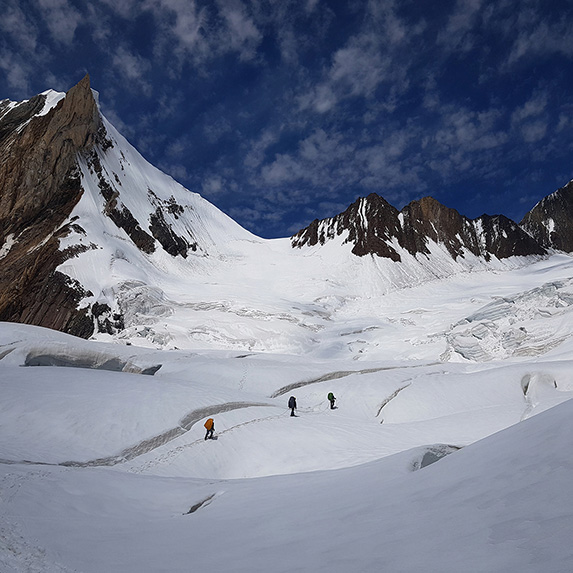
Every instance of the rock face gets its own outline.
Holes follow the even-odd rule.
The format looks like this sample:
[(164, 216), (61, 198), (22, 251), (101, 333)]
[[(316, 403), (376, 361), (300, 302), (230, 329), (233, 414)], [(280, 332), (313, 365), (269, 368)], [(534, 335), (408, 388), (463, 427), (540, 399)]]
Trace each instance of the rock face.
[(473, 220), (466, 218), (453, 209), (447, 208), (431, 197), (427, 197), (412, 202), (399, 211), (375, 193), (367, 197), (359, 199), (340, 215), (320, 221), (316, 220), (291, 238), (292, 247), (321, 244), (343, 234), (347, 235), (343, 242), (353, 244), (352, 253), (358, 256), (370, 254), (389, 258), (394, 261), (402, 261), (398, 246), (413, 255), (419, 254), (430, 255), (430, 242), (443, 244), (454, 260), (468, 252), (487, 261), (493, 256), (500, 259), (512, 256), (545, 255), (547, 250), (515, 223), (503, 216), (483, 216)]
[(523, 219), (519, 224), (539, 243), (545, 247), (573, 253), (573, 180), (568, 184), (541, 200)]
[[(190, 192), (145, 161), (101, 115), (87, 76), (64, 95), (49, 91), (24, 102), (17, 103), (6, 100), (0, 102), (0, 320), (32, 324), (51, 328), (87, 338), (97, 331), (112, 334), (124, 328), (130, 295), (123, 296), (129, 285), (139, 284), (143, 266), (159, 274), (193, 268), (193, 262), (220, 253), (219, 246), (232, 239), (250, 240), (253, 236), (198, 195)], [(122, 267), (110, 282), (113, 267)]]
[(58, 252), (58, 239), (70, 231), (64, 223), (82, 194), (81, 180), (77, 162), (78, 153), (87, 151), (105, 136), (87, 75), (83, 80), (70, 90), (62, 100), (46, 114), (39, 116), (47, 96), (41, 95), (12, 107), (5, 101), (0, 104), (0, 245), (3, 245), (0, 260), (0, 320), (21, 322), (45, 326), (83, 336), (90, 335), (93, 328), (91, 319), (77, 309), (78, 303), (86, 293), (68, 277), (56, 271), (56, 267), (71, 254)]

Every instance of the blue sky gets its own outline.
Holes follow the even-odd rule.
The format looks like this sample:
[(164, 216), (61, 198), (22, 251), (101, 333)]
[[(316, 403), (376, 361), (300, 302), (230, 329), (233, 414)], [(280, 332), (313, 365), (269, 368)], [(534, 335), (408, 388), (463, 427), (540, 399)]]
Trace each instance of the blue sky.
[(93, 88), (99, 91), (102, 111), (148, 160), (193, 191), (198, 192), (249, 230), (263, 237), (286, 237), (316, 219), (338, 214), (358, 197), (377, 192), (398, 208), (427, 194), (469, 217), (500, 213), (518, 221), (536, 202), (573, 178), (573, 2), (554, 0), (333, 1), (247, 0), (0, 0), (0, 99), (23, 100), (49, 88), (65, 92), (89, 71)]

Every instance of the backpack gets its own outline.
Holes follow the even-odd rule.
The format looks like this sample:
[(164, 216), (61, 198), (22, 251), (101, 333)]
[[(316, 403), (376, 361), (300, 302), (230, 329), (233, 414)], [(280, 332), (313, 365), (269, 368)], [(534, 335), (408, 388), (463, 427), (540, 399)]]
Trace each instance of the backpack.
[(204, 426), (207, 430), (211, 430), (213, 428), (214, 424), (214, 420), (211, 418), (210, 418), (205, 422)]
[(294, 396), (291, 396), (288, 403), (288, 407), (291, 408), (296, 408), (296, 400)]
[(331, 392), (330, 392), (327, 397), (329, 401), (331, 401), (335, 399), (334, 394)]

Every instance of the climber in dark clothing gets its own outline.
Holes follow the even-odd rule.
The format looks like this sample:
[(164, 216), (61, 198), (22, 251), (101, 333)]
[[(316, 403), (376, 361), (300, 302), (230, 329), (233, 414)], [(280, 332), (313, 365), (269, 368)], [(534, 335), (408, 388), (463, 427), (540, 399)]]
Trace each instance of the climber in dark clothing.
[(288, 406), (291, 410), (291, 416), (295, 416), (295, 409), (297, 408), (296, 399), (293, 395), (289, 399)]
[(335, 409), (335, 401), (336, 399), (333, 393), (331, 392), (329, 392), (327, 397), (330, 403), (330, 409)]

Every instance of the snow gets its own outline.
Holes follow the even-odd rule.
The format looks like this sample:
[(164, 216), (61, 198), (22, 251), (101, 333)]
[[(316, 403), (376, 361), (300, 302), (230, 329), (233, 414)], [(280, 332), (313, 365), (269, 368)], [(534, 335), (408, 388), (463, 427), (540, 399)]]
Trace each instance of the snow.
[(8, 234), (4, 243), (0, 248), (0, 259), (5, 257), (9, 252), (14, 245), (15, 243), (14, 236), (15, 235), (11, 233), (9, 234)]
[[(317, 339), (312, 352), (271, 352), (263, 339), (264, 352), (238, 352), (233, 340), (202, 339), (202, 348), (172, 350), (128, 345), (123, 340), (87, 341), (37, 327), (0, 323), (0, 570), (60, 572), (223, 571), (483, 571), (567, 571), (573, 568), (571, 490), (573, 411), (573, 372), (569, 306), (571, 259), (561, 255), (527, 266), (501, 272), (469, 273), (370, 298), (363, 294), (319, 303), (330, 319), (311, 335)], [(506, 321), (498, 331), (526, 323), (527, 339), (538, 341), (552, 331), (557, 341), (534, 354), (509, 353), (480, 360), (440, 358), (465, 316), (465, 324)], [(211, 304), (199, 310), (212, 333), (224, 314), (232, 317), (220, 330), (250, 331), (253, 313), (268, 305), (265, 318), (286, 342), (300, 325), (280, 314), (288, 312), (267, 293), (252, 293), (252, 298), (220, 300), (211, 292)], [(217, 440), (204, 441), (203, 421), (214, 416)], [(297, 418), (289, 417), (288, 396), (298, 397)], [(337, 396), (337, 408), (330, 411), (326, 397), (330, 390)], [(308, 322), (322, 322), (316, 313)], [(257, 308), (246, 306), (260, 298)]]
[(549, 234), (553, 233), (555, 228), (555, 223), (554, 219), (550, 218), (548, 218), (544, 223), (546, 227)]
[(41, 93), (46, 97), (43, 109), (36, 115), (40, 116), (45, 115), (63, 99), (64, 99), (66, 94), (62, 92), (58, 92), (51, 89)]
[[(447, 298), (435, 290), (448, 289), (463, 294), (464, 285), (487, 279), (490, 274), (511, 272), (534, 265), (538, 270), (551, 263), (530, 256), (486, 261), (468, 252), (454, 260), (443, 244), (427, 241), (428, 254), (412, 255), (395, 241), (392, 246), (401, 258), (401, 264), (376, 256), (355, 257), (346, 231), (319, 245), (292, 249), (289, 239), (263, 240), (246, 231), (200, 196), (191, 192), (151, 165), (103, 118), (110, 147), (98, 153), (102, 177), (117, 196), (117, 209), (128, 209), (144, 232), (151, 234), (150, 217), (160, 208), (172, 232), (197, 248), (185, 256), (168, 254), (157, 242), (153, 254), (141, 253), (126, 233), (101, 212), (105, 211), (99, 177), (88, 159), (80, 158), (84, 194), (69, 217), (73, 231), (60, 241), (60, 248), (89, 247), (57, 268), (93, 294), (82, 301), (84, 307), (97, 301), (123, 317), (124, 329), (113, 336), (96, 334), (98, 340), (167, 350), (233, 349), (239, 352), (263, 352), (310, 355), (325, 359), (344, 352), (354, 360), (399, 358), (420, 359), (447, 354), (451, 360), (500, 358), (523, 350), (518, 330), (498, 324), (495, 339), (518, 334), (499, 351), (478, 343), (480, 331), (465, 332), (461, 325), (449, 337), (441, 331), (433, 334), (426, 326), (434, 311), (411, 314), (411, 305), (436, 309)], [(409, 329), (407, 350), (391, 344), (396, 336), (400, 341), (404, 322), (419, 329)], [(455, 315), (453, 325), (481, 307), (462, 304), (465, 314)], [(550, 335), (539, 343), (547, 346), (564, 338)], [(446, 304), (456, 306), (457, 301), (448, 299)], [(380, 344), (381, 336), (391, 343)]]
[[(145, 231), (155, 208), (178, 204), (180, 216), (165, 209), (171, 229), (198, 247), (186, 257), (169, 255), (161, 248), (143, 255), (124, 232), (105, 216), (98, 181), (87, 161), (80, 163), (85, 192), (71, 215), (75, 231), (60, 241), (62, 249), (79, 244), (94, 246), (58, 267), (94, 294), (82, 303), (102, 302), (124, 315), (125, 329), (85, 340), (37, 327), (0, 322), (0, 571), (66, 573), (301, 571), (326, 572), (560, 572), (573, 570), (571, 484), (573, 417), (573, 259), (566, 255), (485, 261), (468, 253), (454, 261), (443, 245), (428, 241), (429, 255), (413, 256), (395, 244), (401, 264), (373, 256), (355, 257), (344, 233), (319, 246), (292, 249), (288, 239), (263, 240), (247, 232), (214, 207), (150, 165), (106, 122), (112, 146), (99, 157), (106, 179)], [(203, 422), (213, 416), (216, 440), (205, 440)], [(286, 404), (292, 394), (298, 399), (297, 417), (291, 417)], [(326, 396), (333, 391), (338, 408), (330, 410)], [(56, 105), (59, 95), (47, 93), (47, 105)], [(0, 249), (0, 257), (11, 248), (11, 238)]]

